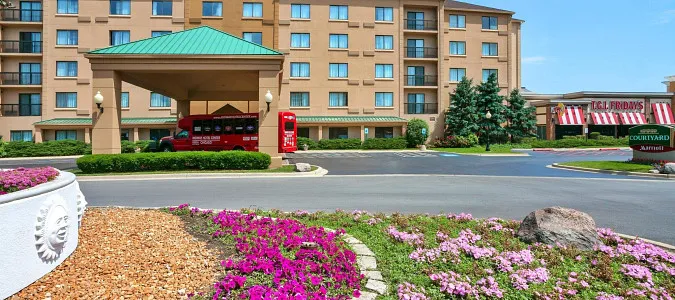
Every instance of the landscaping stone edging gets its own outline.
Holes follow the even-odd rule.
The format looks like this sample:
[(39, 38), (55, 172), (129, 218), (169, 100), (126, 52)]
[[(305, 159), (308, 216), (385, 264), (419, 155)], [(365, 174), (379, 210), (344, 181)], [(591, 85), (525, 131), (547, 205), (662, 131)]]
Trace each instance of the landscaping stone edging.
[(666, 179), (675, 179), (675, 174), (656, 174), (635, 172), (606, 170), (590, 168), (571, 166), (561, 165), (558, 163), (554, 163), (548, 167), (568, 170), (577, 171), (590, 172), (607, 174), (618, 175), (623, 175), (641, 177), (646, 177)]
[(319, 166), (314, 166), (318, 169), (309, 172), (261, 173), (196, 173), (198, 172), (186, 173), (158, 174), (133, 174), (125, 175), (77, 176), (77, 180), (82, 182), (91, 181), (99, 181), (108, 180), (112, 181), (121, 180), (134, 180), (181, 179), (208, 178), (216, 179), (227, 178), (258, 177), (321, 177), (327, 174), (329, 171)]

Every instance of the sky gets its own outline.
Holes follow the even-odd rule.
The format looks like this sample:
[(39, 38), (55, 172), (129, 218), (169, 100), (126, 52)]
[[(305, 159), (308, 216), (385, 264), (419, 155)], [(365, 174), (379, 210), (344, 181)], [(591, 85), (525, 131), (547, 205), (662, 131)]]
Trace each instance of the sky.
[(461, 0), (470, 3), (514, 11), (514, 17), (525, 21), (522, 27), (522, 86), (537, 93), (567, 93), (580, 91), (635, 92), (665, 92), (664, 77), (675, 75), (675, 0)]

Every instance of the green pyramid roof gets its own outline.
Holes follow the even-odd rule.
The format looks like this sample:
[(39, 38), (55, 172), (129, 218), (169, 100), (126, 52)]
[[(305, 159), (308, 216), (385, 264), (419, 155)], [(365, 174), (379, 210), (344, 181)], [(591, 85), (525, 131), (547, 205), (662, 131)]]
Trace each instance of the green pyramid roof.
[(91, 54), (130, 55), (138, 54), (153, 55), (284, 55), (274, 50), (242, 39), (225, 32), (206, 26), (202, 26), (195, 28), (164, 35), (100, 49), (89, 52)]

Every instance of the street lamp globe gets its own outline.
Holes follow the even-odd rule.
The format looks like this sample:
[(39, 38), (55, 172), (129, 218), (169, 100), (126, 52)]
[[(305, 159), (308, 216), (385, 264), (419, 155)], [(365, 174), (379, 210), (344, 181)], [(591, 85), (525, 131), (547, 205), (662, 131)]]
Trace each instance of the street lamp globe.
[(273, 96), (270, 91), (271, 90), (268, 90), (265, 96), (266, 102), (266, 103), (271, 104), (273, 100)]
[(94, 97), (95, 103), (98, 105), (102, 104), (102, 103), (104, 99), (105, 98), (101, 95), (100, 91), (97, 91), (96, 95)]

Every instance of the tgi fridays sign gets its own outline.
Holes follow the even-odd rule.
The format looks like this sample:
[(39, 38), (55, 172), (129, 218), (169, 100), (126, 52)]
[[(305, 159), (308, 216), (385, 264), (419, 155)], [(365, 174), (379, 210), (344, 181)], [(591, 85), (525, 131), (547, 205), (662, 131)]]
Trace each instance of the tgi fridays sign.
[(633, 127), (629, 129), (629, 145), (633, 150), (651, 153), (657, 153), (673, 151), (675, 150), (673, 137), (674, 131), (673, 127), (661, 125), (649, 124), (651, 125), (641, 125)]
[(637, 100), (592, 100), (589, 106), (589, 110), (593, 112), (612, 112), (616, 113), (621, 112), (635, 112), (639, 113), (644, 111), (645, 105), (644, 100), (635, 99)]

